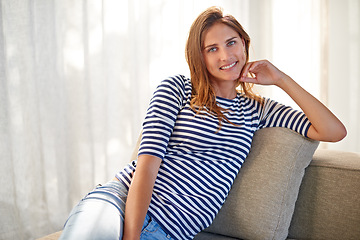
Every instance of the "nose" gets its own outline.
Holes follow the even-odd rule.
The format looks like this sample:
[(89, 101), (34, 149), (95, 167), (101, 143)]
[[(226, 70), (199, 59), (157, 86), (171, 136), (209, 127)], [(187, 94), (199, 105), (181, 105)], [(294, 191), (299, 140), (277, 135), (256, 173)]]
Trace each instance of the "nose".
[(230, 58), (230, 54), (231, 55), (229, 50), (226, 48), (221, 48), (219, 52), (219, 57), (220, 61), (226, 61)]

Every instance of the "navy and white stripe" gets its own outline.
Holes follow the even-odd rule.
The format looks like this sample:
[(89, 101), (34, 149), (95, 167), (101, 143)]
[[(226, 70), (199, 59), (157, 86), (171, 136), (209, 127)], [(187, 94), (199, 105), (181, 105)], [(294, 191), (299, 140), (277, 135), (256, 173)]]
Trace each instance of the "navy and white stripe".
[[(266, 98), (263, 105), (241, 94), (232, 100), (217, 97), (217, 103), (226, 110), (225, 115), (234, 125), (224, 121), (220, 131), (218, 131), (218, 120), (214, 115), (204, 111), (197, 115), (190, 107), (191, 93), (192, 88), (190, 79), (177, 75), (163, 81), (156, 90), (150, 104), (143, 126), (143, 135), (138, 155), (148, 154), (160, 157), (162, 161), (154, 187), (152, 198), (149, 208), (149, 213), (162, 228), (175, 239), (191, 239), (199, 232), (210, 225), (226, 198), (236, 176), (249, 152), (254, 132), (260, 128), (269, 127), (284, 127), (292, 129), (306, 136), (310, 123), (303, 113)], [(129, 186), (136, 167), (136, 160), (116, 175), (118, 179)]]

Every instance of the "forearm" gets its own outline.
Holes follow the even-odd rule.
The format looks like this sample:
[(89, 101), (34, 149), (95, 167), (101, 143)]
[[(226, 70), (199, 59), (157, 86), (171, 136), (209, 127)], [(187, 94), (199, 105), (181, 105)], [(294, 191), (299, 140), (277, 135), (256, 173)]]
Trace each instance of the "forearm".
[(298, 84), (292, 79), (289, 76), (285, 75), (277, 85), (287, 93), (297, 104), (302, 110), (308, 118), (312, 125), (308, 132), (308, 136), (313, 139), (322, 141), (326, 141), (335, 142), (340, 140), (346, 136), (346, 130), (344, 126), (338, 118), (324, 105), (318, 100), (305, 90)]
[[(267, 60), (262, 60), (258, 61), (247, 63), (244, 67), (242, 76), (240, 80), (246, 82), (264, 85), (276, 85), (285, 91), (298, 105), (309, 119), (312, 124), (308, 131), (308, 137), (315, 140), (335, 142), (343, 139), (346, 135), (346, 130), (344, 126), (338, 118), (324, 105), (318, 100), (306, 91), (291, 78), (277, 68)], [(256, 75), (249, 77), (249, 73)]]
[(154, 184), (156, 179), (157, 173), (162, 159), (153, 156), (147, 155), (141, 155), (139, 157), (134, 177), (133, 177), (128, 194), (125, 211), (124, 228), (124, 232), (123, 239), (127, 240), (134, 239), (139, 239), (144, 220), (150, 203)]

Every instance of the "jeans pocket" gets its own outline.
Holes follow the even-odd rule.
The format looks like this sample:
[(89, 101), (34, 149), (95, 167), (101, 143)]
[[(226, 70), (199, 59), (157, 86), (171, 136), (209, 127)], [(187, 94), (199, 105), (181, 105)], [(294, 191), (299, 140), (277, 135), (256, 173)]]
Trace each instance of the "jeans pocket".
[(141, 233), (141, 235), (148, 233), (154, 233), (159, 229), (159, 225), (154, 221), (153, 220), (150, 216), (146, 215), (146, 216)]

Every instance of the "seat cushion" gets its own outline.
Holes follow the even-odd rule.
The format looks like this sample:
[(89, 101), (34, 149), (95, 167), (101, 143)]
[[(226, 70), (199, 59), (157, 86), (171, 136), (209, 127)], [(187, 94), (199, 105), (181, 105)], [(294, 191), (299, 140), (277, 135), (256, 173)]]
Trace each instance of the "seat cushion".
[(216, 234), (212, 233), (205, 232), (201, 232), (195, 236), (194, 240), (239, 240), (238, 238), (234, 238), (226, 236)]
[(310, 165), (306, 170), (306, 173), (301, 186), (298, 199), (290, 229), (289, 235), (294, 238), (301, 239), (360, 239), (360, 154), (340, 151), (321, 150), (317, 150)]
[(282, 128), (266, 128), (260, 130), (255, 133), (251, 149), (249, 154), (235, 181), (226, 201), (216, 217), (212, 225), (204, 231), (241, 239), (286, 239), (288, 235), (288, 231), (293, 213), (301, 182), (302, 181), (305, 169), (309, 164), (318, 145), (318, 142), (306, 138), (291, 130)]

